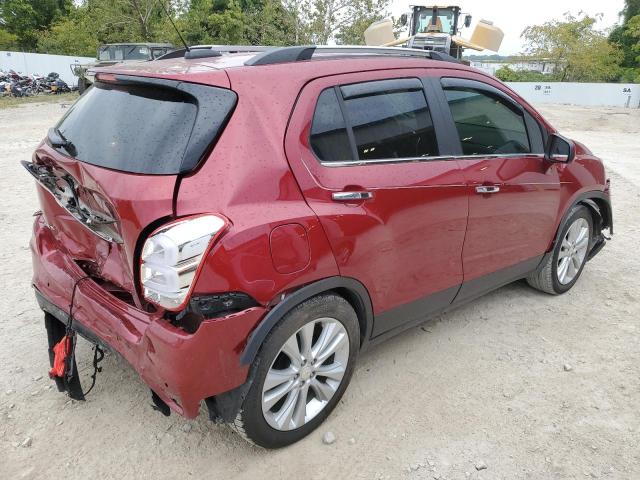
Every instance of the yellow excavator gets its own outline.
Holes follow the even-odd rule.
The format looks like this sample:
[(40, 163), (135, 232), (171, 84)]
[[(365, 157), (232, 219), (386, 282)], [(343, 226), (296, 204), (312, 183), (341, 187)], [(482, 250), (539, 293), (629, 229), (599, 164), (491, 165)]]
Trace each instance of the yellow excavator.
[(465, 27), (469, 28), (472, 21), (471, 15), (465, 14), (461, 24), (462, 10), (460, 6), (435, 6), (417, 2), (410, 6), (411, 11), (402, 15), (399, 20), (400, 27), (408, 27), (409, 36), (397, 38), (394, 33), (394, 23), (390, 18), (375, 22), (364, 32), (366, 46), (403, 46), (409, 48), (438, 51), (452, 56), (457, 59), (461, 59), (464, 49), (498, 51), (504, 35), (502, 31), (491, 22), (486, 20), (479, 20), (469, 40), (460, 36), (460, 30)]

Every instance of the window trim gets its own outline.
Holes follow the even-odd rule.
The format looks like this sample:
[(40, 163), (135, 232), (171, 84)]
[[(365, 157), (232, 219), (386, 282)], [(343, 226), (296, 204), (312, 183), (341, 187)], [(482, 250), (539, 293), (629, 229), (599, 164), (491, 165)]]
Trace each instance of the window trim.
[(530, 158), (545, 158), (545, 154), (533, 153), (516, 153), (514, 154), (501, 154), (473, 155), (447, 155), (428, 157), (402, 158), (392, 159), (358, 160), (352, 160), (329, 162), (324, 162), (320, 161), (321, 165), (328, 167), (338, 167), (365, 166), (369, 164), (390, 164), (413, 163), (419, 163), (435, 161), (452, 161), (458, 159), (473, 159), (482, 158), (482, 159), (527, 157)]
[(343, 87), (380, 83), (379, 89), (363, 87), (361, 92), (347, 96), (346, 99), (357, 98), (361, 96), (370, 96), (378, 92), (411, 91), (422, 91), (435, 134), (436, 140), (436, 148), (439, 154), (443, 151), (433, 113), (433, 105), (439, 105), (438, 101), (429, 101), (428, 91), (423, 78), (415, 77), (382, 78), (344, 84), (339, 84), (323, 88), (319, 93), (315, 101), (313, 112), (315, 114), (319, 97), (325, 90), (334, 89), (342, 116), (344, 121), (351, 152), (355, 159), (343, 161), (328, 161), (320, 159), (311, 145), (311, 127), (309, 131), (309, 151), (322, 167), (364, 166), (371, 164), (389, 164), (419, 162), (447, 159), (451, 159), (450, 156), (443, 157), (442, 155), (427, 157), (392, 158), (365, 160), (359, 159), (352, 123), (345, 106), (345, 98), (342, 91)]
[[(336, 96), (340, 111), (342, 115), (345, 127), (352, 157), (359, 160), (359, 156), (351, 121), (346, 108), (342, 92), (341, 87), (337, 85), (333, 87)], [(314, 155), (320, 160), (317, 156), (315, 150), (312, 148)], [(332, 163), (325, 161), (320, 163)], [(318, 98), (322, 95), (322, 91)], [(315, 115), (315, 108), (314, 110), (314, 117)], [(310, 136), (311, 134), (312, 128), (310, 131)], [(317, 107), (317, 101), (316, 103), (316, 109)]]
[(423, 90), (423, 85), (418, 77), (409, 78), (385, 79), (377, 80), (341, 85), (338, 87), (341, 91), (344, 100), (348, 100), (390, 92), (403, 91), (408, 91), (410, 92)]
[(497, 96), (506, 101), (512, 108), (522, 114), (524, 109), (519, 103), (499, 89), (491, 85), (476, 80), (454, 77), (442, 77), (440, 81), (443, 91), (447, 88), (465, 88), (484, 91), (495, 96)]

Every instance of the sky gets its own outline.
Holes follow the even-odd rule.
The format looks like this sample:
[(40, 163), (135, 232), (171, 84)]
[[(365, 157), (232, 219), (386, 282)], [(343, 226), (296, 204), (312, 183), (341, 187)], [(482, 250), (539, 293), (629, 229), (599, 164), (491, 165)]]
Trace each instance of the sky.
[[(543, 0), (529, 1), (481, 0), (437, 1), (432, 4), (443, 5), (451, 4), (460, 6), (463, 13), (468, 13), (472, 15), (473, 21), (470, 29), (462, 29), (461, 36), (469, 39), (478, 20), (484, 19), (493, 21), (494, 25), (500, 27), (505, 35), (498, 54), (505, 55), (519, 54), (523, 48), (520, 35), (524, 28), (530, 25), (540, 24), (553, 19), (561, 20), (566, 12), (570, 11), (574, 15), (582, 11), (592, 16), (598, 13), (604, 14), (603, 18), (597, 25), (598, 29), (609, 28), (619, 21), (619, 12), (624, 8), (624, 0)], [(403, 13), (408, 12), (412, 0), (392, 0), (391, 7), (391, 13), (396, 19)], [(485, 51), (488, 55), (494, 52)]]

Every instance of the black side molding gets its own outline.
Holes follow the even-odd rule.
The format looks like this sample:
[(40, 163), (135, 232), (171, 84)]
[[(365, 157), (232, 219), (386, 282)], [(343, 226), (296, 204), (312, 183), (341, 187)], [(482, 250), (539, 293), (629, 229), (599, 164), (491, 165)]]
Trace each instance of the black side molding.
[(288, 295), (269, 312), (251, 334), (247, 340), (247, 344), (239, 360), (242, 365), (248, 365), (252, 363), (264, 340), (273, 327), (292, 309), (310, 298), (323, 293), (334, 290), (345, 290), (349, 293), (347, 299), (357, 303), (356, 313), (364, 322), (364, 328), (361, 327), (361, 341), (365, 342), (370, 338), (374, 320), (372, 304), (367, 290), (361, 283), (354, 279), (346, 277), (335, 276), (324, 279), (305, 286)]
[(594, 191), (588, 191), (580, 194), (566, 210), (559, 224), (554, 241), (554, 245), (559, 240), (559, 236), (573, 208), (579, 204), (583, 204), (592, 210), (596, 210), (602, 218), (602, 228), (608, 228), (611, 235), (613, 235), (613, 220), (610, 196), (602, 191), (596, 190)]

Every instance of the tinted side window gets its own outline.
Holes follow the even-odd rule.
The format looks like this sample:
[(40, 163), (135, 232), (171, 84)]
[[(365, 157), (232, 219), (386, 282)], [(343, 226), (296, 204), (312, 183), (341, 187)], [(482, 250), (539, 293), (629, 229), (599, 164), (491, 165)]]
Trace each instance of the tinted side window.
[(360, 96), (345, 99), (345, 111), (354, 134), (359, 160), (365, 160), (426, 157), (438, 155), (434, 128), (423, 91), (419, 90), (408, 90), (380, 91)]
[(353, 160), (345, 122), (338, 101), (335, 89), (331, 88), (323, 91), (319, 96), (314, 115), (312, 124), (310, 142), (313, 150), (320, 160), (328, 162), (337, 161)]
[(522, 114), (516, 111), (506, 102), (485, 92), (469, 88), (453, 87), (447, 87), (445, 93), (460, 139), (464, 155), (510, 154), (527, 153), (531, 152), (525, 121)]

